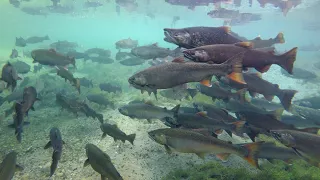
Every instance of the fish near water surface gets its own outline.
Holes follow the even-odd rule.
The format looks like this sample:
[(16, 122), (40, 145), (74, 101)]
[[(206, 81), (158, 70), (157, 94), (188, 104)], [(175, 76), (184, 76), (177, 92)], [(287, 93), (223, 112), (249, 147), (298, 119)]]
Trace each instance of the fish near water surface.
[(179, 46), (180, 47), (186, 48), (188, 49), (207, 45), (218, 44), (233, 44), (241, 41), (234, 36), (230, 34), (230, 29), (231, 28), (223, 26), (225, 27), (191, 27), (179, 29), (175, 29), (165, 28), (164, 31), (165, 36), (164, 40), (167, 42), (175, 44)]
[(170, 88), (190, 82), (201, 82), (209, 86), (211, 79), (213, 75), (222, 75), (220, 76), (228, 75), (228, 77), (242, 84), (245, 84), (242, 77), (242, 61), (244, 53), (240, 53), (235, 56), (231, 58), (223, 64), (216, 64), (196, 63), (190, 62), (191, 63), (180, 62), (177, 58), (178, 62), (175, 61), (155, 66), (150, 67), (135, 74), (128, 79), (128, 82), (134, 87), (143, 91), (147, 91), (150, 95), (152, 92), (156, 95), (158, 89), (166, 89)]
[(205, 154), (216, 154), (219, 159), (226, 160), (230, 154), (235, 154), (243, 158), (249, 162), (252, 166), (258, 167), (257, 160), (255, 156), (259, 148), (263, 142), (251, 143), (239, 145), (234, 145), (224, 141), (218, 139), (213, 137), (208, 137), (198, 133), (190, 130), (178, 129), (159, 129), (152, 131), (148, 132), (150, 138), (161, 145), (163, 145), (168, 153), (171, 153), (172, 149), (179, 152), (186, 153), (193, 153), (197, 155), (202, 158), (204, 158)]
[(262, 51), (251, 48), (253, 44), (249, 42), (242, 42), (234, 44), (224, 44), (208, 45), (186, 50), (183, 51), (184, 57), (196, 62), (200, 62), (211, 63), (219, 64), (224, 62), (228, 59), (241, 52), (245, 51), (243, 62), (243, 67), (251, 67), (257, 70), (262, 73), (267, 72), (270, 68), (272, 64), (276, 64), (286, 70), (289, 74), (293, 74), (293, 68), (296, 57), (297, 51), (297, 47), (296, 47), (285, 53), (281, 55), (274, 55), (273, 53), (267, 52)]

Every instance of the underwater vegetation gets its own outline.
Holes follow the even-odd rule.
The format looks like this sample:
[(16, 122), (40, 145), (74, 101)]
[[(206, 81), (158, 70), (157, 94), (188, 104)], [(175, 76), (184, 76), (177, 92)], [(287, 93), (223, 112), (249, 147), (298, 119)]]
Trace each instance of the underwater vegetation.
[(256, 172), (251, 172), (244, 168), (238, 168), (226, 167), (216, 162), (210, 162), (205, 164), (197, 165), (191, 168), (187, 169), (178, 169), (171, 172), (165, 177), (161, 180), (272, 180), (301, 180), (305, 179), (312, 180), (318, 180), (320, 177), (320, 172), (318, 168), (309, 165), (303, 161), (295, 161), (291, 164), (279, 161), (271, 163), (263, 163), (261, 166), (261, 171)]

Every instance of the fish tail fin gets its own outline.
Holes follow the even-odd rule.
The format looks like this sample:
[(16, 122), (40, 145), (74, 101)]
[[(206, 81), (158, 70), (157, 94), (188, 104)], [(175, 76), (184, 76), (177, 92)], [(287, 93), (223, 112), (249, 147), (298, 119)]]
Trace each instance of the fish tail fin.
[(176, 117), (177, 117), (180, 107), (180, 104), (177, 105), (172, 109), (169, 111), (173, 112), (175, 118)]
[(279, 65), (284, 69), (290, 74), (293, 74), (293, 70), (294, 62), (296, 61), (297, 51), (298, 48), (296, 47), (294, 48), (293, 48), (289, 51), (277, 57), (281, 58), (280, 59)]
[(197, 89), (187, 89), (188, 94), (193, 98), (197, 95), (197, 91), (198, 93)]
[(257, 142), (245, 144), (240, 145), (243, 147), (247, 150), (247, 154), (244, 157), (245, 160), (249, 162), (248, 163), (254, 166), (255, 167), (259, 168), (258, 161), (256, 155), (256, 154), (260, 148), (260, 146), (265, 142), (263, 141), (259, 141), (261, 142)]
[(129, 142), (133, 145), (134, 139), (135, 141), (136, 134), (129, 134), (131, 135), (127, 135), (129, 136), (127, 137)]
[(243, 51), (230, 58), (230, 59), (223, 63), (224, 64), (231, 66), (231, 72), (228, 76), (228, 78), (232, 79), (232, 80), (241, 84), (246, 84), (246, 82), (244, 80), (242, 72), (242, 64), (244, 56), (244, 55), (246, 51)]
[(320, 131), (320, 128), (312, 127), (310, 128), (299, 129), (301, 130), (299, 131), (307, 132), (312, 134), (316, 134), (316, 135), (320, 133), (319, 129)]
[(281, 31), (275, 38), (276, 39), (274, 39), (276, 43), (280, 43), (281, 44), (285, 43), (284, 35)]
[(289, 111), (291, 108), (291, 103), (292, 99), (294, 96), (298, 91), (294, 90), (281, 90), (280, 93), (280, 95), (278, 95), (278, 99), (279, 98), (281, 103), (285, 110)]

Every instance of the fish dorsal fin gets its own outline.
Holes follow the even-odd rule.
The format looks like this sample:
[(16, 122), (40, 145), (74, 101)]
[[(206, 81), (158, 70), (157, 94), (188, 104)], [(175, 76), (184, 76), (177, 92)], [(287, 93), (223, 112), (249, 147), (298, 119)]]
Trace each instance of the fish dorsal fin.
[(158, 43), (154, 43), (150, 46), (153, 46), (158, 47)]
[(155, 105), (149, 100), (144, 102), (146, 103), (144, 104), (153, 105), (151, 106)]
[(260, 35), (253, 40), (262, 40), (260, 36)]
[(239, 42), (234, 44), (236, 45), (234, 46), (237, 46), (245, 48), (249, 48), (249, 49), (253, 48), (253, 45), (255, 45), (251, 42)]
[(278, 84), (274, 84), (274, 86), (275, 88), (279, 88), (279, 85)]
[(216, 157), (224, 162), (226, 162), (228, 158), (230, 155), (229, 153), (220, 153), (222, 154), (217, 154)]
[(56, 50), (54, 49), (49, 49), (50, 52), (56, 53)]
[(112, 124), (113, 127), (118, 128), (117, 124)]
[(221, 26), (223, 27), (219, 27), (226, 33), (229, 34), (231, 31), (231, 27), (227, 26)]
[(212, 87), (211, 82), (212, 76), (209, 76), (204, 79), (202, 80), (201, 81), (200, 83), (205, 86), (210, 87)]
[(172, 62), (177, 63), (185, 63), (184, 58), (182, 57), (177, 57), (179, 58), (175, 58)]
[(202, 111), (195, 114), (203, 117), (207, 117), (207, 112), (206, 111)]

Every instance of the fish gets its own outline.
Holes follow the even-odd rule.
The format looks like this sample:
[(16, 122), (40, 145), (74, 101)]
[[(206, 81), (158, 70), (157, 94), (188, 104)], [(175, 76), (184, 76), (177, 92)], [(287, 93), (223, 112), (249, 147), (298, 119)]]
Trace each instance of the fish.
[(11, 64), (11, 63), (8, 62), (3, 66), (0, 80), (1, 80), (7, 83), (6, 89), (7, 88), (11, 87), (11, 91), (13, 92), (15, 90), (17, 83), (18, 80), (22, 80), (23, 79), (19, 77), (16, 70), (15, 69)]
[(70, 85), (74, 86), (78, 91), (80, 95), (80, 80), (79, 78), (75, 78), (72, 73), (67, 70), (64, 68), (60, 66), (61, 67), (57, 67), (56, 65), (57, 73), (57, 75), (65, 79), (66, 82), (67, 80), (72, 84)]
[(58, 41), (50, 44), (50, 48), (55, 50), (56, 51), (60, 53), (69, 53), (67, 52), (72, 51), (79, 46), (78, 44), (74, 42), (64, 41)]
[(205, 128), (212, 132), (216, 134), (220, 134), (220, 132), (218, 131), (225, 130), (232, 138), (232, 132), (233, 132), (241, 137), (244, 131), (245, 121), (238, 121), (230, 123), (227, 123), (219, 119), (215, 119), (211, 117), (207, 116), (208, 115), (204, 112), (198, 112), (197, 114), (187, 113), (178, 113), (178, 114), (174, 121), (170, 120), (165, 122), (168, 122), (165, 124), (171, 124), (170, 128), (171, 127), (176, 128), (199, 129)]
[(70, 64), (71, 64), (75, 67), (76, 67), (75, 58), (73, 58), (60, 54), (53, 49), (36, 49), (38, 50), (33, 50), (31, 53), (31, 55), (34, 61), (32, 62), (34, 63), (38, 62), (39, 64), (53, 66), (66, 66)]
[[(284, 109), (290, 111), (291, 107), (291, 101), (294, 96), (298, 91), (294, 90), (286, 89), (280, 89), (278, 84), (273, 84), (263, 79), (262, 78), (260, 73), (244, 73), (243, 76), (244, 80), (246, 83), (246, 87), (252, 97), (255, 97), (257, 93), (262, 94), (265, 98), (267, 100), (271, 102), (275, 95), (276, 96), (278, 97)], [(232, 80), (225, 78), (220, 79), (226, 84), (230, 86), (238, 89), (242, 89), (244, 87), (241, 85), (238, 86), (238, 83), (232, 82)]]
[(89, 59), (93, 57), (100, 57), (98, 56), (105, 57), (110, 57), (111, 55), (111, 51), (109, 50), (104, 49), (100, 48), (92, 48), (88, 49), (83, 53), (87, 54), (87, 55)]
[(1, 105), (5, 102), (11, 103), (13, 101), (19, 101), (21, 100), (22, 102), (23, 94), (23, 90), (25, 89), (18, 89), (14, 91), (10, 94), (3, 98), (0, 98), (1, 99), (0, 101), (0, 105)]
[(298, 68), (294, 67), (293, 69), (293, 73), (292, 75), (288, 73), (282, 69), (281, 70), (281, 74), (282, 74), (288, 77), (296, 79), (301, 79), (309, 81), (312, 80), (316, 79), (318, 77), (315, 72), (310, 71), (300, 68)]
[[(299, 129), (294, 127), (294, 126), (286, 124), (280, 121), (281, 119), (281, 115), (283, 114), (279, 114), (279, 117), (274, 116), (270, 114), (261, 114), (253, 112), (248, 112), (242, 111), (244, 112), (238, 112), (237, 115), (242, 121), (246, 121), (249, 124), (261, 129), (265, 130), (265, 132), (268, 132), (271, 130), (293, 130), (310, 133), (317, 134), (319, 128), (311, 128)], [(270, 135), (267, 133), (266, 133), (266, 135)]]
[(179, 47), (189, 49), (207, 45), (220, 44), (232, 44), (237, 43), (242, 41), (238, 39), (237, 38), (230, 34), (231, 30), (230, 27), (222, 26), (224, 27), (206, 27), (200, 26), (198, 27), (189, 27), (180, 29), (176, 29), (164, 28), (164, 34), (165, 36), (164, 41), (175, 44)]
[(319, 167), (320, 159), (319, 151), (320, 149), (320, 136), (314, 134), (310, 134), (310, 133), (292, 130), (271, 130), (270, 132), (274, 138), (280, 142), (284, 145), (293, 149), (298, 155), (311, 164), (316, 166)]
[(262, 98), (251, 98), (250, 101), (251, 104), (260, 108), (264, 109), (268, 111), (274, 111), (278, 109), (281, 109), (283, 106), (279, 103), (271, 102)]
[(46, 8), (42, 7), (35, 7), (29, 6), (31, 7), (24, 7), (20, 8), (21, 11), (27, 14), (35, 16), (42, 16), (47, 17), (48, 13)]
[(17, 73), (22, 74), (28, 74), (26, 73), (30, 72), (31, 68), (32, 67), (28, 64), (22, 61), (14, 61), (16, 62), (12, 62), (11, 64), (15, 69), (17, 72)]
[(257, 159), (256, 159), (255, 155), (263, 142), (263, 141), (260, 142), (237, 145), (231, 144), (213, 137), (209, 137), (198, 133), (191, 130), (166, 128), (167, 129), (159, 129), (152, 131), (148, 132), (150, 138), (159, 144), (164, 146), (167, 152), (171, 153), (173, 148), (176, 151), (184, 153), (193, 153), (202, 158), (204, 158), (205, 154), (214, 154), (220, 159), (224, 161), (228, 158), (230, 154), (235, 154), (243, 158), (249, 162), (252, 166), (258, 167)]
[(80, 82), (80, 85), (85, 87), (90, 88), (91, 87), (92, 88), (93, 87), (93, 83), (92, 80), (86, 79), (88, 78), (82, 77), (84, 78), (79, 78)]
[(110, 157), (96, 146), (92, 144), (88, 144), (85, 146), (86, 152), (86, 154), (88, 158), (85, 162), (84, 165), (84, 167), (88, 166), (90, 164), (93, 169), (100, 174), (101, 174), (101, 179), (103, 180), (107, 179), (114, 180), (123, 180), (123, 179), (112, 163)]
[(269, 142), (267, 143), (262, 144), (256, 154), (256, 157), (259, 159), (266, 159), (270, 161), (275, 159), (280, 160), (287, 162), (294, 160), (302, 159), (295, 153), (295, 151), (290, 148), (276, 146), (274, 143)]
[(283, 44), (285, 43), (284, 34), (280, 32), (275, 38), (266, 39), (266, 40), (261, 39), (261, 37), (258, 37), (252, 40), (249, 40), (249, 42), (253, 43), (254, 48), (261, 48), (270, 47), (274, 45), (275, 44)]
[(58, 161), (61, 159), (63, 144), (65, 144), (65, 143), (62, 139), (61, 133), (59, 129), (55, 127), (52, 127), (50, 131), (50, 141), (45, 145), (44, 149), (49, 149), (47, 148), (52, 147), (54, 151), (53, 150), (52, 159), (52, 163), (50, 167), (50, 178), (53, 175), (58, 165)]
[(125, 66), (135, 66), (144, 64), (146, 61), (146, 60), (139, 57), (130, 57), (132, 58), (128, 58), (124, 60), (120, 61), (120, 65), (121, 64)]
[(224, 89), (218, 85), (216, 84), (214, 84), (210, 87), (200, 84), (199, 83), (196, 87), (197, 90), (203, 94), (209, 96), (210, 98), (211, 96), (213, 100), (218, 99), (225, 100), (223, 101), (228, 101), (232, 98), (237, 99), (235, 100), (245, 101), (245, 99), (246, 89), (242, 89), (234, 93), (228, 90)]
[(100, 83), (99, 86), (100, 90), (102, 91), (117, 93), (117, 92), (122, 93), (122, 88), (120, 86), (111, 84), (112, 83)]
[(291, 110), (290, 112), (294, 115), (302, 117), (306, 120), (312, 121), (314, 123), (318, 125), (320, 125), (320, 110), (306, 107), (295, 105), (293, 105)]
[(24, 39), (21, 37), (17, 38), (19, 37), (16, 37), (15, 42), (15, 46), (22, 47), (28, 46), (27, 45), (25, 39)]
[(177, 53), (179, 56), (180, 48), (174, 49), (176, 50), (171, 50), (167, 48), (164, 48), (160, 47), (156, 44), (152, 44), (152, 45), (143, 46), (139, 46), (132, 49), (131, 48), (131, 52), (133, 55), (142, 59), (148, 60), (151, 59), (155, 60), (157, 58), (164, 58), (168, 56), (177, 57)]
[(10, 59), (13, 59), (19, 57), (19, 55), (17, 54), (19, 54), (17, 50), (16, 49), (12, 49), (12, 51), (10, 55)]
[(135, 141), (136, 134), (133, 134), (127, 135), (118, 128), (117, 126), (118, 125), (105, 123), (100, 125), (100, 129), (101, 129), (103, 133), (102, 138), (105, 138), (107, 134), (108, 135), (114, 138), (114, 141), (121, 140), (124, 144), (126, 140), (130, 142), (133, 146), (134, 139)]
[(320, 128), (320, 127), (319, 123), (318, 125), (314, 122), (312, 120), (304, 119), (303, 117), (295, 115), (283, 115), (282, 114), (280, 122), (281, 121), (283, 123), (288, 124), (300, 129), (305, 128), (311, 128), (315, 127)]
[(129, 84), (131, 84), (134, 88), (142, 90), (140, 92), (147, 91), (149, 94), (154, 93), (157, 99), (157, 89), (166, 89), (190, 82), (201, 82), (209, 87), (212, 75), (228, 75), (228, 77), (240, 83), (245, 84), (242, 77), (242, 66), (241, 64), (244, 53), (241, 53), (231, 58), (223, 64), (217, 64), (195, 63), (187, 63), (179, 61), (179, 59), (176, 59), (172, 62), (150, 67), (135, 74), (128, 79)]
[(126, 38), (128, 39), (123, 39), (118, 41), (115, 43), (116, 49), (132, 49), (138, 46), (138, 42), (137, 40), (133, 40), (130, 38)]
[(27, 44), (33, 44), (40, 43), (47, 40), (50, 40), (49, 36), (47, 35), (43, 37), (33, 36), (26, 39), (25, 40)]
[(19, 8), (20, 6), (20, 1), (18, 0), (9, 0), (9, 3), (15, 7), (15, 8)]
[(220, 9), (216, 9), (208, 12), (207, 15), (211, 17), (212, 18), (228, 19), (232, 19), (237, 17), (239, 14), (240, 13), (239, 10), (233, 10), (229, 9), (231, 10), (224, 8), (218, 8)]
[(164, 120), (165, 118), (174, 119), (175, 119), (178, 113), (180, 106), (180, 105), (175, 106), (175, 107), (170, 110), (166, 108), (164, 108), (156, 106), (149, 102), (143, 102), (139, 103), (140, 102), (136, 103), (130, 104), (122, 106), (117, 110), (122, 114), (131, 118), (142, 119), (146, 119), (149, 121), (152, 119), (157, 119)]
[(165, 0), (165, 2), (171, 4), (171, 5), (182, 6), (186, 6), (188, 9), (193, 10), (194, 10), (196, 6), (208, 6), (212, 3), (215, 3), (228, 2), (228, 0), (196, 0), (198, 1), (190, 0)]
[(14, 106), (15, 108), (15, 113), (13, 117), (14, 121), (15, 132), (16, 138), (17, 139), (19, 143), (21, 143), (22, 137), (23, 128), (24, 122), (24, 114), (23, 107), (22, 103), (18, 102), (15, 102)]
[(33, 73), (36, 73), (40, 71), (43, 67), (43, 65), (39, 64), (37, 65), (36, 65), (32, 68), (34, 68)]
[(213, 63), (218, 64), (225, 62), (228, 59), (241, 52), (245, 52), (243, 62), (243, 66), (247, 68), (250, 67), (254, 68), (258, 71), (262, 73), (267, 72), (270, 68), (272, 64), (276, 64), (285, 70), (290, 74), (293, 74), (294, 63), (296, 59), (297, 51), (297, 47), (293, 48), (289, 51), (281, 55), (276, 55), (272, 53), (258, 50), (250, 48), (253, 44), (249, 42), (242, 42), (234, 44), (224, 44), (208, 45), (182, 51), (185, 57), (190, 60), (197, 62)]
[(206, 112), (206, 115), (209, 117), (222, 121), (229, 123), (232, 123), (238, 121), (238, 119), (237, 119), (231, 115), (229, 113), (226, 109), (220, 108), (216, 106), (211, 104), (201, 103), (193, 103), (193, 105), (198, 112)]
[(99, 113), (98, 113), (87, 105), (86, 103), (82, 103), (82, 105), (80, 109), (82, 113), (83, 112), (86, 116), (87, 117), (91, 117), (95, 119), (96, 118), (98, 119), (101, 124), (103, 124), (103, 115)]
[(315, 109), (320, 109), (320, 96), (311, 96), (313, 97), (302, 98), (304, 99), (295, 100), (293, 103), (299, 106), (307, 107)]
[(93, 62), (96, 62), (102, 64), (111, 64), (115, 61), (113, 59), (106, 56), (100, 56), (96, 57), (92, 57), (88, 58)]
[(103, 94), (89, 94), (85, 97), (91, 102), (93, 102), (100, 105), (107, 106), (105, 107), (109, 106), (113, 109), (115, 108), (115, 104), (107, 99)]
[(88, 1), (84, 2), (84, 5), (82, 5), (86, 8), (95, 8), (103, 6), (103, 4), (98, 1)]
[(129, 52), (122, 52), (120, 51), (116, 53), (115, 59), (118, 60), (124, 60), (128, 58), (134, 57), (134, 55)]
[(66, 56), (70, 57), (74, 57), (76, 59), (87, 59), (88, 57), (89, 56), (85, 53), (76, 51), (77, 50), (71, 50), (67, 52), (66, 55)]
[(180, 101), (184, 99), (189, 99), (190, 95), (192, 98), (197, 95), (197, 90), (195, 89), (188, 88), (187, 84), (183, 84), (183, 85), (176, 86), (172, 88), (163, 90), (162, 91), (161, 90), (159, 94), (164, 97), (167, 98), (175, 100), (180, 100)]
[(56, 104), (60, 105), (61, 107), (61, 112), (64, 109), (72, 113), (77, 117), (78, 117), (78, 113), (83, 107), (82, 103), (80, 103), (77, 101), (73, 99), (71, 99), (67, 97), (63, 94), (59, 92), (59, 93), (56, 94)]
[(12, 151), (5, 155), (5, 156), (1, 164), (0, 165), (0, 175), (1, 179), (5, 180), (9, 180), (13, 179), (14, 175), (16, 171), (21, 171), (24, 169), (19, 165), (17, 163), (17, 153), (14, 151)]
[(23, 114), (24, 112), (27, 116), (30, 109), (34, 111), (35, 110), (33, 106), (35, 102), (40, 100), (41, 99), (37, 98), (37, 93), (36, 89), (32, 86), (31, 86), (24, 88), (22, 101), (21, 102), (22, 104), (22, 108)]

